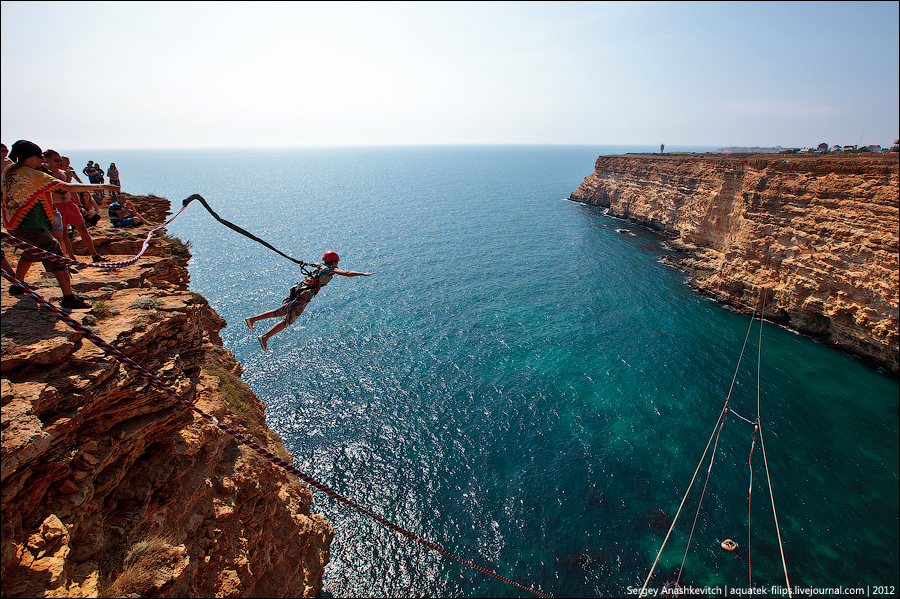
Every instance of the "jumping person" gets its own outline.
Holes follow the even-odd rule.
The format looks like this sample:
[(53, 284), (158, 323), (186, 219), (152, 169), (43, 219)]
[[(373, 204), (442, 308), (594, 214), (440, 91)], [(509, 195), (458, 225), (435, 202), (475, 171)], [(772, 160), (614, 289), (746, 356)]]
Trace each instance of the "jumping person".
[(244, 319), (248, 327), (252, 332), (254, 323), (260, 320), (277, 317), (284, 317), (282, 321), (276, 323), (268, 331), (258, 338), (261, 347), (266, 353), (268, 340), (294, 322), (302, 313), (311, 300), (321, 288), (328, 284), (334, 274), (347, 277), (370, 276), (375, 274), (341, 270), (337, 268), (339, 260), (338, 254), (332, 251), (328, 251), (323, 256), (324, 265), (316, 270), (312, 275), (292, 288), (289, 296), (284, 299), (280, 308)]

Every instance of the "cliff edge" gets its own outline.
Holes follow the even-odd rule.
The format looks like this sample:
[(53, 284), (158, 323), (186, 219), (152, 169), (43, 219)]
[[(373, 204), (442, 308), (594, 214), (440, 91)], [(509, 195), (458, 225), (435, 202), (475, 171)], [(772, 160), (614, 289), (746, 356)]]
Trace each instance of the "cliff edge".
[[(187, 596), (315, 596), (320, 590), (334, 530), (323, 516), (311, 513), (313, 498), (308, 487), (143, 380), (25, 296), (11, 297), (4, 279), (2, 294), (2, 549), (0, 565), (3, 597)], [(79, 296), (93, 303), (93, 309), (70, 314), (200, 408), (290, 462), (279, 436), (265, 426), (264, 405), (240, 379), (241, 367), (217, 335), (226, 323), (202, 297), (187, 290), (189, 250), (179, 241), (157, 233), (143, 257), (133, 266), (111, 270), (86, 268), (73, 274), (73, 286)], [(126, 260), (138, 253), (150, 227), (117, 230), (103, 220), (91, 232), (98, 251), (113, 260)], [(57, 306), (61, 293), (53, 278), (42, 277), (43, 268), (36, 263), (25, 281)], [(169, 200), (152, 197), (131, 197), (139, 211), (153, 222), (162, 222), (169, 211)], [(4, 246), (5, 254), (15, 266), (19, 254)], [(76, 239), (75, 255), (86, 256), (86, 248)]]
[(685, 253), (675, 263), (693, 274), (691, 285), (715, 299), (751, 314), (759, 306), (760, 291), (765, 291), (765, 317), (898, 372), (898, 204), (898, 170), (897, 153), (870, 157), (814, 158), (767, 155), (745, 156), (641, 155), (599, 156), (594, 170), (569, 197), (574, 201), (606, 207), (610, 215), (634, 221), (672, 235), (671, 248)]

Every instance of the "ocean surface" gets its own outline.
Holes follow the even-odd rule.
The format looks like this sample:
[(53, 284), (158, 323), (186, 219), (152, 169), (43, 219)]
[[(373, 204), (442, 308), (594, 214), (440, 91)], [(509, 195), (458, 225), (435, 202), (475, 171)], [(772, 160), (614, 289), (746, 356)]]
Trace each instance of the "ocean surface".
[[(298, 468), (360, 505), (463, 558), (522, 584), (559, 597), (637, 595), (696, 472), (693, 486), (649, 585), (655, 589), (683, 565), (682, 583), (743, 589), (786, 586), (773, 507), (774, 503), (790, 584), (802, 587), (864, 587), (871, 595), (898, 592), (898, 381), (861, 360), (766, 322), (761, 326), (690, 291), (682, 274), (659, 261), (668, 252), (658, 234), (565, 199), (592, 170), (597, 156), (653, 147), (578, 146), (474, 147), (70, 152), (73, 164), (117, 162), (125, 192), (169, 197), (176, 211), (190, 194), (200, 193), (220, 215), (300, 260), (318, 261), (326, 249), (339, 252), (343, 269), (376, 272), (374, 277), (334, 278), (295, 324), (273, 338), (264, 354), (242, 319), (276, 307), (301, 275), (297, 265), (222, 226), (195, 201), (168, 230), (192, 245), (191, 284), (229, 322), (221, 337), (244, 366), (244, 379), (267, 405), (268, 425), (281, 434)], [(336, 528), (324, 591), (336, 597), (514, 597), (528, 594), (415, 543), (315, 490), (315, 506)], [(701, 462), (741, 361), (713, 462)], [(728, 537), (740, 545), (733, 554), (719, 548)], [(257, 335), (275, 321), (257, 323)], [(762, 434), (752, 432), (758, 412)]]

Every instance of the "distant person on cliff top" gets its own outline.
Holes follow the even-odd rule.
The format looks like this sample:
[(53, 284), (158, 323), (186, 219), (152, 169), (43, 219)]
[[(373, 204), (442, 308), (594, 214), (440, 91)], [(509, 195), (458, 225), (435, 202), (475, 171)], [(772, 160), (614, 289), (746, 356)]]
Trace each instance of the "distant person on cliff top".
[(267, 351), (267, 343), (270, 338), (294, 322), (302, 313), (313, 297), (332, 279), (333, 275), (339, 275), (347, 277), (370, 276), (375, 274), (341, 270), (337, 268), (339, 257), (337, 253), (330, 251), (323, 255), (324, 266), (319, 267), (312, 275), (292, 288), (288, 297), (284, 299), (280, 308), (244, 319), (248, 327), (252, 332), (254, 323), (260, 320), (277, 317), (283, 317), (282, 321), (276, 323), (268, 331), (258, 338), (260, 345), (264, 352)]
[(125, 202), (124, 207), (122, 203), (115, 201), (108, 206), (108, 213), (111, 223), (116, 227), (133, 227), (140, 223), (147, 225), (153, 224), (148, 221), (134, 209), (133, 203), (130, 201)]
[(93, 161), (89, 161), (86, 166), (82, 171), (88, 178), (90, 183), (95, 184), (99, 183), (95, 166)]
[[(116, 185), (117, 187), (121, 188), (119, 177), (119, 173), (115, 164), (116, 163), (111, 163), (107, 172), (108, 179), (110, 184)], [(118, 193), (113, 197), (118, 199)]]
[[(19, 140), (13, 146), (9, 157), (16, 163), (4, 171), (0, 180), (2, 191), (2, 221), (10, 234), (32, 245), (58, 255), (63, 256), (59, 244), (51, 234), (53, 214), (52, 190), (59, 189), (74, 191), (115, 190), (114, 186), (67, 183), (37, 169), (43, 164), (43, 153), (40, 147), (28, 140)], [(65, 309), (89, 309), (91, 305), (74, 295), (66, 265), (49, 259), (44, 259), (26, 249), (19, 259), (15, 275), (18, 280), (23, 282), (29, 269), (34, 262), (41, 261), (46, 270), (54, 274), (64, 294), (60, 306)], [(12, 295), (22, 295), (25, 289), (15, 285), (9, 289)]]

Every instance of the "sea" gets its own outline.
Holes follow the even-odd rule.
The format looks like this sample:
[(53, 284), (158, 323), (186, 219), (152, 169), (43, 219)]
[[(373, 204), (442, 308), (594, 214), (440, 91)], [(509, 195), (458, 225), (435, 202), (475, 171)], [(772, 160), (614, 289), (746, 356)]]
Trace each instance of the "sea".
[[(189, 195), (198, 194), (221, 216), (296, 259), (315, 263), (328, 250), (339, 252), (341, 269), (375, 273), (372, 277), (334, 278), (293, 325), (271, 339), (264, 354), (255, 337), (276, 321), (259, 322), (251, 333), (243, 318), (276, 308), (302, 275), (297, 264), (220, 224), (195, 201), (167, 229), (191, 245), (190, 283), (229, 323), (220, 336), (244, 366), (243, 378), (266, 404), (267, 424), (282, 436), (296, 467), (348, 499), (464, 560), (542, 593), (559, 597), (637, 596), (652, 568), (651, 593), (675, 578), (712, 596), (763, 594), (770, 596), (862, 589), (858, 596), (888, 596), (898, 593), (898, 379), (864, 360), (716, 304), (687, 287), (685, 275), (662, 262), (670, 252), (659, 233), (609, 216), (601, 208), (567, 201), (601, 155), (659, 150), (651, 146), (456, 146), (178, 150), (109, 150), (68, 153), (79, 170), (89, 160), (118, 164), (124, 192), (169, 198), (175, 212)], [(324, 514), (336, 529), (322, 597), (516, 597), (530, 594), (414, 541), (316, 490), (313, 511)], [(739, 545), (732, 553), (720, 548), (727, 538)], [(715, 148), (669, 147), (669, 151), (703, 151)]]

